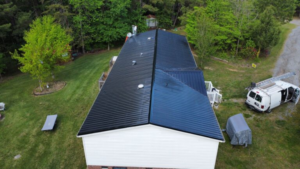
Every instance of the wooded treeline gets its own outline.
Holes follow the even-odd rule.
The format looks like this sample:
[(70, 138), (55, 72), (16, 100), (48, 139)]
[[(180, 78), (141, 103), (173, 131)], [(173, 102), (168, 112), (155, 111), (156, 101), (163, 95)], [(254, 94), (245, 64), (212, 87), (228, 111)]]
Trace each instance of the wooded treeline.
[(146, 23), (146, 15), (151, 14), (155, 15), (159, 23), (159, 27), (167, 29), (181, 25), (186, 26), (186, 30), (189, 41), (198, 49), (199, 58), (204, 57), (216, 51), (226, 52), (231, 51), (237, 55), (241, 53), (246, 56), (254, 48), (258, 51), (269, 47), (276, 42), (276, 37), (279, 33), (278, 25), (291, 20), (296, 8), (297, 0), (121, 0), (30, 0), (26, 1), (22, 0), (0, 0), (0, 73), (11, 73), (17, 70), (18, 65), (17, 61), (12, 59), (11, 54), (15, 49), (19, 49), (25, 42), (23, 38), (25, 30), (29, 31), (29, 25), (36, 19), (45, 15), (50, 15), (55, 18), (55, 22), (60, 24), (73, 39), (71, 43), (72, 50), (78, 50), (83, 53), (94, 49), (105, 48), (109, 48), (113, 46), (120, 45), (124, 42), (126, 34), (131, 31), (131, 25), (138, 25), (138, 32), (147, 30)]

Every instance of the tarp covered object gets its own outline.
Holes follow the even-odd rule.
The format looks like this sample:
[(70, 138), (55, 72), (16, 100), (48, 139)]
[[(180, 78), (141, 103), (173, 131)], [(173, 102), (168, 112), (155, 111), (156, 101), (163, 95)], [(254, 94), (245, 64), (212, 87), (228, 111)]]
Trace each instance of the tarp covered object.
[(243, 145), (247, 146), (248, 144), (252, 144), (252, 132), (248, 125), (247, 124), (243, 116), (244, 115), (240, 113), (229, 118), (226, 125), (226, 131), (229, 136), (231, 140), (231, 144), (234, 145)]

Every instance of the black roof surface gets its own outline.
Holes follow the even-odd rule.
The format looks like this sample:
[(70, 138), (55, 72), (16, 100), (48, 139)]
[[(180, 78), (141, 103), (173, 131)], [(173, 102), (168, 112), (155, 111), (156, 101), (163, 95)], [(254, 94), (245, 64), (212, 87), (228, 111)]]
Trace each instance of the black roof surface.
[[(128, 39), (124, 45), (104, 85), (94, 103), (77, 136), (104, 131), (146, 124), (151, 124), (186, 132), (224, 141), (217, 119), (210, 105), (207, 95), (202, 71), (198, 70), (193, 56), (191, 52), (186, 37), (159, 30), (149, 31), (150, 32), (141, 33)], [(138, 89), (138, 84), (144, 84), (144, 89)], [(137, 64), (132, 66), (133, 59)]]
[[(142, 33), (128, 39), (124, 45), (107, 79), (92, 107), (78, 134), (79, 135), (83, 135), (103, 131), (139, 125), (148, 123), (152, 77), (153, 69), (154, 54), (156, 30)], [(144, 89), (138, 89), (138, 84), (144, 84)], [(136, 60), (136, 65), (132, 65), (132, 60)]]
[(195, 90), (206, 96), (207, 96), (207, 92), (204, 79), (203, 72), (200, 70), (185, 70), (183, 71), (166, 71), (166, 73), (167, 73), (173, 77), (184, 83)]
[(188, 43), (185, 36), (179, 35), (172, 33), (160, 30), (158, 30), (157, 43), (157, 52), (156, 63), (155, 68), (159, 69), (170, 70), (192, 69), (196, 69), (197, 67), (194, 58), (192, 54)]
[[(219, 125), (206, 94), (205, 95), (191, 87), (182, 81), (181, 81), (162, 70), (156, 68), (152, 96), (150, 118), (150, 123), (160, 126), (182, 131), (203, 136), (220, 140), (223, 140), (223, 136), (220, 130)], [(195, 76), (193, 81), (197, 83), (200, 79), (204, 82), (203, 76), (199, 78), (200, 77)], [(204, 87), (199, 91), (206, 90), (205, 85), (204, 86), (200, 84), (194, 88), (199, 88)], [(185, 74), (191, 73), (193, 76), (193, 73), (189, 72), (185, 72)]]

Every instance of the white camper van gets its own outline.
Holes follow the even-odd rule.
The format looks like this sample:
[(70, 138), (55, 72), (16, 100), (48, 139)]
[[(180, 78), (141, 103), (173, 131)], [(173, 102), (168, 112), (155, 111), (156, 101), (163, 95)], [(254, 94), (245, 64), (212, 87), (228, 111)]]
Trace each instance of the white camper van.
[[(282, 77), (286, 76), (286, 78), (288, 74), (286, 74), (274, 78), (268, 79), (262, 82), (256, 83), (256, 85), (252, 86), (247, 95), (246, 105), (250, 108), (254, 110), (256, 110), (260, 112), (271, 112), (272, 109), (284, 103), (291, 101), (297, 104), (299, 100), (300, 94), (300, 88), (292, 84), (279, 80), (277, 79), (283, 79)], [(289, 74), (292, 75), (296, 75), (294, 74)]]

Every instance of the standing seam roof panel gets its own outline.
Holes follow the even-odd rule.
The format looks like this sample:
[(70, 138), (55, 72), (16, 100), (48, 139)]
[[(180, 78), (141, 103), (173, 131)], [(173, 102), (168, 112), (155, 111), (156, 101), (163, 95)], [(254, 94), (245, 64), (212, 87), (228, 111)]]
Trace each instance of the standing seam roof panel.
[(207, 92), (204, 78), (203, 73), (201, 70), (193, 70), (189, 71), (166, 71), (167, 73), (173, 77), (174, 77), (184, 83), (190, 87), (194, 89), (205, 96), (207, 96)]
[(194, 58), (192, 54), (188, 43), (185, 36), (179, 35), (164, 31), (160, 30), (158, 30), (157, 43), (156, 63), (155, 68), (159, 69), (168, 70), (173, 70), (188, 69), (186, 68), (192, 69), (196, 69), (197, 67)]
[[(150, 104), (151, 88), (153, 69), (156, 30), (142, 33), (128, 39), (125, 43), (105, 83), (95, 101), (78, 134), (78, 135), (82, 135), (115, 129), (140, 125), (149, 123), (149, 112)], [(144, 89), (138, 89), (138, 84), (144, 84)], [(136, 65), (132, 65), (132, 60), (136, 60)]]
[(162, 70), (156, 69), (154, 83), (152, 91), (151, 109), (150, 116), (150, 123), (165, 127), (199, 135), (216, 139), (220, 140), (224, 140), (218, 124), (217, 120), (207, 97), (196, 91), (188, 86), (177, 79), (171, 76)]

